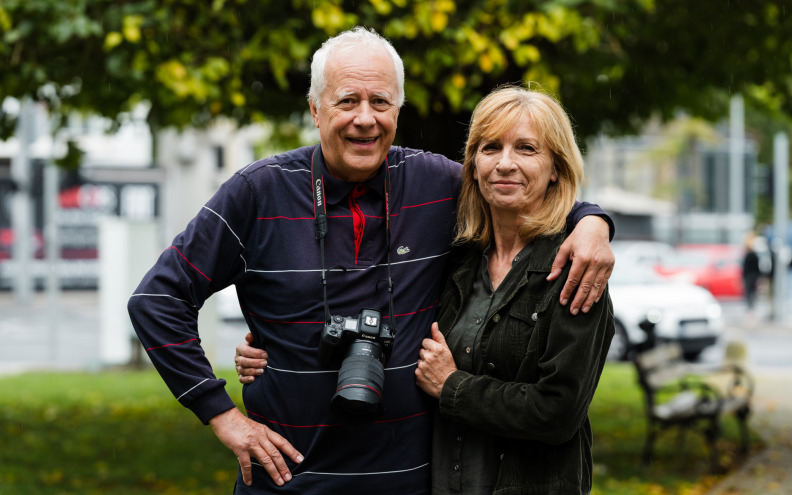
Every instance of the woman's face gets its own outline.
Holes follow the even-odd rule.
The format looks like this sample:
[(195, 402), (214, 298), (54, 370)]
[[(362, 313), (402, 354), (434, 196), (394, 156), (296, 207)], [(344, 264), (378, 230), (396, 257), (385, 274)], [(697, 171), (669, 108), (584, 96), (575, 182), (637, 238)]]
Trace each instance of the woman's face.
[(484, 198), (490, 206), (493, 216), (504, 214), (530, 215), (539, 210), (545, 198), (545, 194), (550, 183), (558, 180), (550, 151), (545, 144), (541, 142), (530, 121), (526, 118), (500, 138), (492, 140), (483, 140), (476, 151), (474, 177)]

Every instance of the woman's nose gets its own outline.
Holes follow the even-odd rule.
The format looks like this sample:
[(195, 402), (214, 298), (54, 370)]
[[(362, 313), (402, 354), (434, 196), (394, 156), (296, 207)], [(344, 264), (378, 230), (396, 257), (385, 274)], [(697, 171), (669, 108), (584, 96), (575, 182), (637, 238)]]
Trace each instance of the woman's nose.
[(499, 172), (503, 172), (513, 170), (516, 166), (514, 159), (515, 159), (514, 155), (512, 150), (505, 148), (502, 152), (499, 158), (498, 162), (496, 166)]

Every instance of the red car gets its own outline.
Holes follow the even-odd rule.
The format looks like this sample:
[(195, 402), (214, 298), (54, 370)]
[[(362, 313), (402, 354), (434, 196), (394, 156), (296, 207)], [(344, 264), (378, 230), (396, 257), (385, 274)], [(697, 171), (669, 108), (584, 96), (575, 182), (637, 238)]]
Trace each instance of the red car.
[(663, 277), (690, 282), (705, 288), (711, 292), (716, 298), (721, 300), (743, 298), (744, 290), (742, 279), (742, 263), (744, 252), (743, 247), (726, 244), (685, 244), (677, 246), (673, 254), (665, 259), (656, 267), (656, 271)]

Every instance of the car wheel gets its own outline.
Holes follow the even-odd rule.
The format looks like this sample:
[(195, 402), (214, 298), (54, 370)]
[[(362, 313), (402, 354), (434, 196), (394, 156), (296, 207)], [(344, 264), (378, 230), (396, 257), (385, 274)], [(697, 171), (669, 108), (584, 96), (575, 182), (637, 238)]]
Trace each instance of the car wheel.
[(697, 361), (702, 353), (702, 349), (697, 351), (689, 351), (683, 352), (683, 357), (686, 361), (693, 362)]
[(622, 324), (617, 320), (615, 323), (615, 332), (611, 342), (607, 356), (607, 360), (616, 361), (624, 361), (627, 359), (630, 345), (626, 332)]

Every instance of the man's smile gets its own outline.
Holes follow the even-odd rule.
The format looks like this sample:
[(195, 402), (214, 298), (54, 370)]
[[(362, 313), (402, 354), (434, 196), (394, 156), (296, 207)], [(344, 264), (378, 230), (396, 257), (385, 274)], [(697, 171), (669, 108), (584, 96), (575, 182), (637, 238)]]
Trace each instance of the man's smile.
[(357, 144), (366, 145), (371, 144), (375, 142), (379, 139), (378, 135), (377, 137), (365, 138), (360, 138), (348, 137), (347, 139)]

